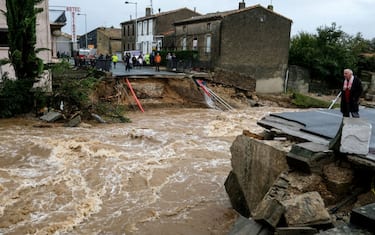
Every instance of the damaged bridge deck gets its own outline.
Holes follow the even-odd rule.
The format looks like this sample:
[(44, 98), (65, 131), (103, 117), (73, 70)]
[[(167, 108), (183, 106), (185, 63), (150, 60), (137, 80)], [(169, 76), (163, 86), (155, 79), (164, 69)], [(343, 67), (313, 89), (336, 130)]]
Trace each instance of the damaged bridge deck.
[[(293, 112), (273, 113), (258, 121), (258, 125), (259, 125), (268, 129), (276, 129), (284, 133), (297, 138), (316, 143), (328, 145), (331, 140), (336, 136), (342, 122), (342, 115), (339, 110), (321, 109), (313, 110), (299, 112)], [(371, 133), (369, 147), (369, 153), (365, 156), (357, 156), (362, 159), (368, 161), (366, 165), (370, 164), (375, 169), (375, 128), (371, 128)], [(362, 119), (368, 122), (373, 126), (375, 126), (375, 109), (369, 108), (361, 108), (359, 113)]]

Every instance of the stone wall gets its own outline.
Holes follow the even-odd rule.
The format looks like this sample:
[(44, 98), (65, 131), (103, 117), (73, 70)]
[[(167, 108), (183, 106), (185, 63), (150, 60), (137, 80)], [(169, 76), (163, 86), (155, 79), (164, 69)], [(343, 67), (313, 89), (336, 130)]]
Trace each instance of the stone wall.
[(259, 7), (227, 16), (222, 21), (221, 33), (220, 56), (218, 67), (228, 70), (247, 74), (257, 80), (257, 84), (256, 91), (263, 93), (273, 93), (282, 92), (284, 88), (283, 84), (288, 63), (291, 21), (290, 20), (264, 8)]
[(287, 91), (292, 91), (302, 93), (308, 93), (309, 91), (310, 74), (308, 70), (302, 67), (294, 65), (290, 65), (289, 67), (289, 71), (287, 81), (286, 88), (287, 86)]
[(282, 172), (288, 169), (286, 158), (287, 152), (281, 149), (278, 149), (270, 145), (264, 144), (264, 141), (253, 139), (244, 135), (240, 135), (235, 140), (230, 148), (232, 157), (232, 171), (237, 177), (239, 185), (243, 192), (247, 204), (251, 213), (256, 208), (258, 204), (263, 198), (279, 175)]
[(231, 71), (220, 69), (215, 69), (215, 74), (212, 78), (213, 81), (216, 82), (227, 85), (233, 86), (240, 89), (252, 92), (256, 92), (256, 87), (257, 81), (249, 75), (238, 72)]

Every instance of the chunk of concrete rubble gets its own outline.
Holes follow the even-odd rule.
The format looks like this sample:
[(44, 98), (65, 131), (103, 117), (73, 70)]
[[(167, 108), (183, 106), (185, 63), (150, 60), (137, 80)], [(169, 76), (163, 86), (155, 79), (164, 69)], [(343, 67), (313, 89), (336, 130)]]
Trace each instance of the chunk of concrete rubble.
[(286, 210), (284, 214), (286, 221), (287, 225), (291, 227), (304, 226), (302, 227), (313, 226), (321, 226), (331, 224), (331, 219), (329, 214), (319, 193), (314, 191), (315, 192), (310, 192), (299, 195), (297, 195), (293, 198), (282, 202), (284, 205)]
[(63, 117), (61, 113), (53, 111), (49, 111), (48, 113), (40, 117), (40, 119), (48, 122), (53, 122), (57, 120), (62, 118)]
[(374, 155), (370, 156), (366, 156), (352, 155), (348, 155), (347, 157), (349, 161), (364, 168), (371, 169), (371, 170), (375, 170), (375, 157)]
[(267, 200), (262, 200), (258, 205), (254, 213), (253, 214), (253, 219), (256, 221), (263, 222), (261, 223), (266, 223), (273, 227), (276, 227), (285, 211), (285, 207), (278, 200), (274, 199), (265, 199)]
[(318, 233), (318, 231), (316, 228), (308, 227), (277, 227), (275, 231), (275, 235), (313, 235)]
[(342, 136), (341, 137), (340, 152), (345, 153), (351, 154), (366, 155), (369, 153), (369, 147), (371, 135), (372, 127), (371, 123), (363, 119), (359, 118), (343, 118)]
[(354, 177), (354, 172), (352, 168), (348, 167), (344, 167), (340, 165), (334, 163), (330, 163), (330, 164), (324, 166), (323, 172), (324, 178), (325, 178), (327, 187), (329, 191), (334, 192), (337, 197), (340, 198), (346, 195), (349, 191), (351, 186), (352, 186)]
[(93, 113), (91, 113), (91, 115), (97, 122), (102, 123), (106, 123), (106, 121), (101, 117), (97, 114)]
[(350, 221), (352, 224), (357, 225), (370, 231), (375, 233), (375, 203), (373, 203), (357, 208), (353, 209), (352, 212), (351, 216)]
[(273, 233), (268, 227), (257, 222), (251, 219), (252, 218), (248, 219), (242, 216), (240, 216), (236, 221), (233, 227), (229, 232), (228, 235), (272, 235)]
[(281, 201), (283, 201), (286, 195), (289, 184), (287, 173), (282, 173), (275, 181), (272, 186), (264, 197), (262, 201), (260, 202), (252, 213), (254, 220), (264, 223), (266, 223), (273, 227), (276, 227), (285, 212), (285, 208)]
[[(232, 157), (231, 162), (232, 166), (232, 170), (237, 176), (239, 186), (243, 192), (248, 207), (250, 211), (254, 210), (272, 185), (281, 172), (288, 170), (288, 166), (286, 160), (286, 156), (287, 152), (283, 150), (267, 144), (261, 141), (243, 135), (239, 135), (234, 141), (230, 149)], [(233, 195), (228, 194), (231, 199)]]
[(230, 195), (230, 199), (233, 210), (234, 209), (243, 216), (247, 218), (250, 216), (250, 211), (247, 205), (245, 197), (243, 192), (239, 184), (238, 179), (236, 175), (233, 171), (231, 171), (228, 176), (224, 184), (227, 194)]
[(335, 137), (331, 141), (329, 145), (333, 149), (338, 150), (342, 153), (362, 155), (366, 155), (369, 153), (369, 149), (371, 136), (372, 125), (367, 120), (360, 118), (348, 118), (344, 117), (342, 121), (341, 125)]
[(373, 233), (365, 230), (361, 228), (356, 227), (351, 225), (346, 224), (342, 224), (342, 225), (323, 231), (322, 231), (317, 234), (322, 235), (373, 235)]
[(81, 116), (79, 115), (75, 115), (73, 118), (63, 125), (66, 127), (75, 127), (79, 126), (79, 125), (81, 122)]
[(329, 150), (328, 146), (322, 144), (310, 142), (306, 142), (293, 145), (291, 151), (287, 155), (287, 161), (290, 168), (298, 170), (303, 172), (310, 173), (321, 173), (324, 165), (333, 161), (334, 161), (334, 154), (332, 150)]

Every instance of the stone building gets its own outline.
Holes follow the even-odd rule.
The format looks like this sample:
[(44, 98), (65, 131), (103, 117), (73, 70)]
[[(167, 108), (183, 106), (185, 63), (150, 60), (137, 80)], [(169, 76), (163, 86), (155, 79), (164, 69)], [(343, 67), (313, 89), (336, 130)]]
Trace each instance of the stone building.
[[(46, 63), (50, 63), (52, 60), (52, 43), (53, 34), (56, 30), (56, 28), (52, 29), (50, 24), (49, 17), (49, 13), (48, 9), (49, 2), (46, 0), (46, 1), (39, 2), (37, 6), (44, 9), (41, 13), (37, 14), (36, 34), (37, 36), (36, 48), (47, 48), (50, 50), (42, 50), (36, 55)], [(7, 36), (8, 32), (7, 20), (4, 14), (0, 14), (0, 59), (4, 59), (8, 58), (8, 51), (9, 49)], [(10, 64), (0, 66), (0, 80), (6, 71), (9, 77), (15, 78), (14, 71)], [(0, 1), (0, 10), (6, 11), (6, 1)]]
[(244, 75), (237, 78), (230, 76), (220, 76), (222, 83), (235, 86), (247, 90), (251, 90), (254, 86), (256, 91), (261, 93), (282, 92), (284, 88), (284, 79), (288, 63), (291, 24), (291, 20), (273, 11), (273, 7), (269, 6), (265, 8), (260, 5), (255, 5), (250, 7), (246, 7), (242, 1), (239, 5), (239, 9), (230, 11), (213, 13), (182, 20), (175, 23), (176, 41), (176, 46), (177, 50), (197, 50), (202, 66), (225, 74), (225, 71)]
[[(112, 27), (108, 28), (103, 27), (99, 27), (79, 37), (79, 48), (85, 48), (96, 49), (96, 53), (99, 54), (108, 55), (117, 53), (121, 54), (121, 29)], [(86, 36), (87, 38), (87, 45), (86, 47)]]
[[(171, 11), (164, 12), (160, 12), (160, 11), (156, 14), (151, 14), (151, 8), (146, 8), (146, 15), (143, 17), (124, 22), (121, 23), (122, 41), (122, 51), (135, 50), (140, 50), (145, 54), (150, 53), (154, 50), (160, 50), (163, 48), (167, 48), (174, 47), (174, 45), (169, 45), (174, 43), (174, 41), (166, 41), (165, 37), (170, 35), (174, 33), (174, 27), (173, 25), (176, 21), (200, 15), (200, 14), (187, 8), (183, 8)], [(135, 23), (137, 24), (137, 28), (134, 27)], [(134, 36), (137, 34), (137, 37)]]

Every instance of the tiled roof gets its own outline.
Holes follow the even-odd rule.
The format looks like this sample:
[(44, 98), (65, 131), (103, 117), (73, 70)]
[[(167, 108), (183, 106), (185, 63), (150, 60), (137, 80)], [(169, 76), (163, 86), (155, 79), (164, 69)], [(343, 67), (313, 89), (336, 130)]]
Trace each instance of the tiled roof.
[(265, 8), (259, 4), (252, 6), (241, 9), (238, 9), (221, 12), (209, 13), (204, 15), (198, 16), (194, 16), (190, 18), (182, 20), (175, 22), (175, 25), (181, 25), (194, 22), (205, 21), (217, 19), (221, 19), (229, 15), (240, 13), (240, 12), (252, 10), (258, 8), (262, 8), (273, 13), (274, 14), (278, 15), (291, 21), (291, 20), (273, 11), (266, 8)]
[[(157, 13), (158, 14), (153, 14), (149, 16), (139, 17), (138, 16), (137, 21), (140, 21), (148, 19), (156, 18), (162, 16), (164, 16), (170, 14), (175, 13), (182, 10), (188, 10), (194, 12), (194, 11), (190, 9), (185, 7), (186, 8), (181, 8), (169, 11)], [(122, 24), (132, 22), (136, 19), (133, 19), (131, 20), (120, 23)], [(195, 12), (198, 14), (200, 13)]]

